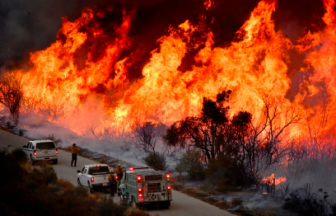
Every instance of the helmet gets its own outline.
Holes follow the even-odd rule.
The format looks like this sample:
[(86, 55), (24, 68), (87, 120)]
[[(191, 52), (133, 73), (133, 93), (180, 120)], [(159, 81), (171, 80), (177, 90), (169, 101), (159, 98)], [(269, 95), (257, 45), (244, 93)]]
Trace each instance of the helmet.
[(119, 163), (118, 166), (119, 167), (122, 165)]
[(110, 173), (113, 174), (114, 173), (111, 169)]

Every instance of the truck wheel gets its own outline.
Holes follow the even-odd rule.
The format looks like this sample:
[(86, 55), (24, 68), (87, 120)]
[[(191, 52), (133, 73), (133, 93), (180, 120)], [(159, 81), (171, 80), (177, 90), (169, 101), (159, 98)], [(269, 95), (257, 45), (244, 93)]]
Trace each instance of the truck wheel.
[(132, 208), (136, 208), (137, 206), (137, 204), (135, 199), (132, 195), (132, 199), (131, 199), (132, 201), (131, 206), (132, 204)]
[(120, 205), (124, 205), (126, 202), (127, 201), (125, 196), (124, 195), (120, 195)]
[(33, 166), (34, 166), (35, 163), (34, 160), (33, 161), (31, 154), (30, 156), (30, 165)]
[(90, 185), (88, 181), (88, 191), (89, 195), (91, 193), (93, 193), (93, 189)]
[(58, 163), (58, 159), (54, 159), (56, 160), (53, 160), (53, 164), (57, 164)]

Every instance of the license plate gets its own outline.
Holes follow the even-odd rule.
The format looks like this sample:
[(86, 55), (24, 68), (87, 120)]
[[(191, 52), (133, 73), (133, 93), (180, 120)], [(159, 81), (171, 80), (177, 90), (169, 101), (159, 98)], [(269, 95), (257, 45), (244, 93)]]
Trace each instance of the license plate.
[(160, 200), (161, 196), (160, 198), (160, 194), (148, 194), (148, 199), (151, 200)]
[(103, 183), (103, 186), (107, 186), (107, 183)]

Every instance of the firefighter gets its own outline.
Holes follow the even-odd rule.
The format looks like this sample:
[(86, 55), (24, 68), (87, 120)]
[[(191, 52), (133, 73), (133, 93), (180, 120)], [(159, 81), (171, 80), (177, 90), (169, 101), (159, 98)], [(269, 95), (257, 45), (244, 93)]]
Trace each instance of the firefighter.
[(73, 167), (73, 163), (74, 163), (74, 167), (76, 167), (77, 159), (77, 154), (79, 149), (78, 148), (75, 143), (74, 143), (72, 147), (71, 148), (72, 159), (71, 162), (71, 167)]
[(117, 176), (118, 182), (120, 182), (121, 178), (122, 180), (124, 170), (121, 168), (121, 164), (119, 163), (117, 168), (114, 170), (116, 171), (114, 171)]
[(108, 178), (110, 189), (110, 194), (113, 198), (115, 194), (117, 189), (117, 182), (114, 175), (113, 176), (113, 171), (110, 171), (110, 174)]

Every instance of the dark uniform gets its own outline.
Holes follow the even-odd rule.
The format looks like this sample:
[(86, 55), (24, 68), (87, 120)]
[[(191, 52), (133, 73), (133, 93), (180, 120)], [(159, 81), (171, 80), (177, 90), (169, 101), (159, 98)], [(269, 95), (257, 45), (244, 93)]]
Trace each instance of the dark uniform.
[(71, 164), (71, 168), (73, 165), (74, 162), (74, 167), (76, 167), (77, 159), (77, 154), (79, 149), (78, 148), (75, 143), (74, 145), (73, 143), (73, 147), (72, 145), (71, 150), (72, 157)]
[(110, 192), (111, 196), (114, 196), (116, 192), (117, 188), (117, 182), (114, 175), (113, 176), (113, 172), (111, 171), (109, 176), (108, 179), (110, 188)]

